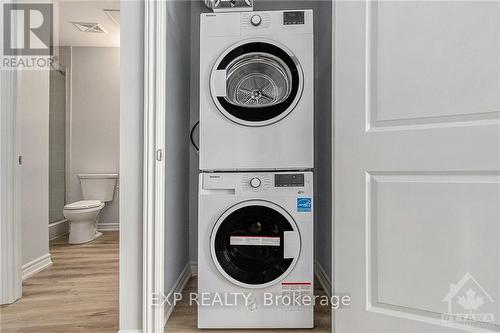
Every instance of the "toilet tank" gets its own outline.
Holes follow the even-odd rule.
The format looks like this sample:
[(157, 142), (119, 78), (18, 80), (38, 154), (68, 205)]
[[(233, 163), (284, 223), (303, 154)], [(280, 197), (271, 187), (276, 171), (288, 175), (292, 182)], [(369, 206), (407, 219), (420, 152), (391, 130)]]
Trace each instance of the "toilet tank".
[(114, 192), (118, 175), (119, 174), (78, 174), (81, 186), (83, 198), (85, 200), (98, 200), (102, 202), (108, 202), (113, 200)]

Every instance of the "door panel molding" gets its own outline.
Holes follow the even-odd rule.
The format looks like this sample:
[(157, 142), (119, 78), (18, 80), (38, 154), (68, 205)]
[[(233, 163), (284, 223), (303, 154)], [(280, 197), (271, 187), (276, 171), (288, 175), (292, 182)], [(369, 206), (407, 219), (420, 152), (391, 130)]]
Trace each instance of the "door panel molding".
[[(500, 249), (491, 251), (497, 242), (495, 228), (500, 229), (496, 222), (500, 220), (500, 211), (497, 204), (500, 200), (500, 171), (476, 171), (462, 172), (448, 171), (425, 172), (380, 171), (366, 173), (366, 271), (367, 311), (411, 319), (434, 324), (442, 324), (450, 310), (442, 300), (448, 291), (448, 285), (454, 283), (472, 267), (477, 268), (472, 274), (478, 277), (477, 273), (483, 273), (483, 279), (493, 268), (489, 263), (498, 261)], [(419, 254), (401, 255), (418, 246), (423, 239), (419, 239), (424, 228), (429, 228), (430, 238), (446, 240), (446, 244), (441, 247), (442, 253), (435, 253), (435, 257), (430, 257), (433, 249), (421, 249)], [(455, 252), (460, 253), (458, 246), (463, 241), (473, 241), (481, 238), (481, 243), (475, 247), (477, 253), (463, 253), (458, 257), (453, 257)], [(458, 275), (449, 276), (447, 280), (440, 279), (440, 269), (433, 267), (433, 259), (445, 266), (455, 266)], [(496, 325), (478, 322), (467, 325), (454, 325), (454, 327), (473, 327), (489, 331), (500, 328), (497, 318)], [(495, 299), (500, 298), (500, 289), (494, 281), (486, 281), (479, 279)], [(431, 189), (438, 194), (422, 199), (434, 202), (434, 206), (429, 206), (429, 202), (419, 202), (425, 192), (418, 187)], [(455, 203), (461, 207), (460, 211), (448, 211), (447, 201), (453, 199), (464, 201)], [(451, 225), (443, 225), (446, 215), (456, 215)], [(485, 313), (490, 311), (498, 318), (492, 304), (486, 304)], [(411, 266), (418, 267), (412, 275), (415, 279), (403, 275), (411, 271)], [(467, 213), (471, 216), (480, 217), (468, 223)], [(400, 283), (392, 277), (396, 275), (405, 280)], [(426, 240), (427, 248), (433, 245), (433, 241)], [(483, 264), (473, 263), (482, 256)], [(427, 287), (422, 288), (419, 282), (428, 282)], [(429, 207), (433, 212), (423, 211), (422, 207)], [(467, 265), (460, 265), (459, 261), (468, 261)], [(481, 194), (490, 199), (483, 202)], [(433, 299), (425, 299), (426, 295), (432, 295)], [(488, 235), (492, 235), (488, 244)], [(408, 298), (405, 294), (414, 294)], [(391, 281), (383, 281), (384, 277)]]
[[(413, 77), (406, 82), (402, 81), (403, 77), (396, 78), (404, 73), (398, 69), (394, 70), (386, 64), (386, 71), (382, 73), (379, 64), (378, 57), (381, 46), (379, 42), (380, 36), (380, 25), (381, 21), (380, 14), (380, 0), (367, 1), (365, 22), (366, 26), (366, 60), (366, 131), (408, 130), (463, 126), (473, 126), (493, 124), (500, 124), (500, 97), (496, 101), (491, 110), (479, 108), (476, 112), (466, 111), (457, 112), (453, 106), (449, 106), (448, 110), (441, 104), (441, 100), (434, 100), (433, 105), (434, 111), (442, 114), (429, 114), (425, 116), (410, 115), (406, 117), (383, 116), (380, 111), (381, 103), (393, 103), (395, 105), (394, 99), (400, 99), (397, 95), (390, 99), (386, 96), (381, 101), (380, 90), (386, 91), (394, 91), (397, 86), (413, 85), (419, 89), (417, 82), (424, 86), (420, 89), (427, 89), (421, 81), (426, 81), (426, 76), (419, 81), (414, 77), (415, 73), (408, 73)], [(381, 85), (380, 79), (390, 76), (389, 88), (384, 89)], [(478, 87), (481, 81), (478, 77), (471, 77), (479, 81), (472, 85), (478, 92), (487, 89)], [(472, 47), (476, 50), (482, 45), (457, 46), (457, 53), (463, 48)], [(436, 46), (431, 43), (428, 48), (439, 55), (439, 50), (435, 50)], [(452, 71), (451, 67), (443, 69), (444, 74), (450, 75)], [(468, 55), (471, 61), (475, 60), (479, 62), (476, 55)], [(417, 65), (411, 63), (407, 64), (400, 64), (400, 68), (408, 64), (408, 67)], [(422, 51), (422, 61), (429, 60)], [(500, 76), (495, 84), (500, 88)], [(402, 58), (409, 55), (401, 51)], [(400, 93), (409, 92), (400, 88)], [(452, 89), (458, 90), (460, 88), (455, 85)], [(500, 48), (496, 52), (500, 58)], [(440, 81), (448, 81), (443, 76)], [(422, 20), (422, 29), (426, 21)], [(500, 74), (500, 67), (495, 71)], [(466, 97), (464, 97), (464, 102), (469, 102)], [(403, 2), (408, 6), (411, 2)], [(427, 100), (426, 104), (430, 108), (430, 104)], [(496, 13), (497, 17), (500, 18), (500, 13)], [(436, 98), (439, 96), (433, 96), (428, 99)], [(409, 58), (409, 62), (416, 59)], [(490, 75), (494, 76), (494, 69)], [(463, 98), (457, 95), (456, 99)], [(393, 53), (387, 51), (383, 54)], [(384, 56), (384, 61), (389, 62)], [(482, 72), (483, 76), (488, 75)]]

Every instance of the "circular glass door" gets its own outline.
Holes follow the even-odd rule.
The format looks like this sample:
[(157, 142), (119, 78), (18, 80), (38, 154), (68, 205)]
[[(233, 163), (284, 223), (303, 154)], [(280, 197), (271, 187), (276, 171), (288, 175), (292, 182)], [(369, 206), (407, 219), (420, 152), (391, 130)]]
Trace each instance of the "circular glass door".
[(246, 41), (233, 46), (219, 57), (214, 66), (210, 80), (210, 89), (214, 102), (222, 114), (231, 120), (239, 124), (249, 126), (264, 126), (276, 122), (285, 117), (293, 110), (301, 96), (303, 87), (303, 74), (298, 60), (285, 47), (273, 42), (253, 41)]
[(218, 220), (212, 232), (210, 241), (212, 258), (219, 272), (230, 281), (240, 286), (251, 288), (261, 288), (275, 284), (285, 278), (294, 267), (300, 253), (300, 237), (296, 224), (290, 215), (282, 208), (270, 202), (259, 200), (253, 200), (240, 203), (227, 210)]

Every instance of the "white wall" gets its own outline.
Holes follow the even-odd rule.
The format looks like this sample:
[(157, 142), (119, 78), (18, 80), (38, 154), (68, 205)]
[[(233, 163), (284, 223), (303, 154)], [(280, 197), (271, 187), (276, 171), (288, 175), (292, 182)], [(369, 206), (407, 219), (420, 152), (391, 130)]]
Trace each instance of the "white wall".
[(18, 92), (18, 114), (20, 118), (20, 129), (21, 151), (23, 158), (21, 175), (22, 191), (21, 210), (22, 230), (22, 265), (26, 264), (45, 255), (49, 252), (48, 226), (49, 222), (49, 111), (49, 71), (25, 70), (19, 71)]
[[(80, 182), (76, 174), (83, 173), (118, 173), (119, 167), (120, 109), (120, 49), (112, 47), (73, 47), (71, 62), (71, 100), (70, 123), (70, 143), (68, 198), (71, 203), (82, 199)], [(116, 226), (119, 222), (118, 206), (119, 196), (117, 188), (114, 200), (106, 204), (100, 215), (99, 224)]]
[(189, 142), (190, 92), (190, 1), (167, 1), (168, 20), (167, 25), (167, 62), (168, 74), (166, 78), (166, 99), (167, 103), (166, 114), (166, 182), (165, 229), (165, 288), (167, 292), (173, 288), (180, 274), (189, 262)]
[(120, 73), (121, 77), (120, 118), (120, 184), (121, 188), (120, 205), (121, 226), (120, 231), (120, 254), (119, 323), (120, 331), (141, 329), (142, 325), (142, 228), (142, 204), (143, 134), (143, 48), (144, 3), (137, 1), (122, 1), (121, 6), (121, 47), (120, 51), (121, 61)]

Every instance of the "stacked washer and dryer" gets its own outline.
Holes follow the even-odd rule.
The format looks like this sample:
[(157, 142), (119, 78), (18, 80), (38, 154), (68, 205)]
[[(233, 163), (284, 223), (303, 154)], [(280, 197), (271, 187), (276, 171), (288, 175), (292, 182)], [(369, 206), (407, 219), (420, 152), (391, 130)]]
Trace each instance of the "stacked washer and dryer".
[(198, 283), (199, 300), (198, 328), (313, 328), (313, 304), (301, 301), (305, 296), (313, 297), (313, 173), (313, 10), (287, 11), (213, 13), (201, 15), (200, 60), (200, 172), (199, 180)]

